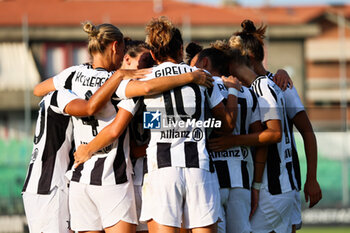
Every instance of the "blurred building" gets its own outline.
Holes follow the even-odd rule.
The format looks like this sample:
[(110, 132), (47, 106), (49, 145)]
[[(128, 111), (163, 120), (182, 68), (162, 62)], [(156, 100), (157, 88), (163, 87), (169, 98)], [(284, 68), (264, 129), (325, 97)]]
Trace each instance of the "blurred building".
[[(196, 41), (205, 45), (216, 39), (226, 39), (234, 32), (240, 29), (240, 22), (248, 18), (259, 24), (263, 22), (268, 25), (266, 44), (267, 51), (266, 64), (269, 70), (274, 72), (279, 68), (284, 68), (289, 72), (304, 102), (312, 106), (328, 106), (339, 107), (339, 60), (340, 50), (338, 44), (339, 39), (337, 15), (340, 10), (345, 17), (345, 29), (347, 37), (345, 44), (345, 60), (350, 61), (350, 44), (349, 29), (350, 5), (346, 6), (278, 7), (244, 8), (229, 0), (223, 1), (223, 5), (219, 7), (213, 7), (171, 0), (135, 0), (131, 1), (113, 0), (109, 1), (81, 0), (0, 0), (0, 80), (0, 98), (7, 101), (0, 101), (0, 136), (7, 136), (19, 133), (23, 128), (23, 110), (26, 102), (31, 108), (36, 109), (39, 99), (25, 93), (26, 88), (31, 92), (35, 84), (44, 79), (58, 73), (66, 67), (88, 61), (89, 57), (86, 48), (87, 35), (82, 30), (81, 23), (88, 20), (96, 24), (107, 22), (117, 25), (125, 35), (135, 39), (144, 39), (144, 26), (153, 17), (165, 15), (181, 28), (185, 42)], [(345, 69), (350, 70), (350, 66), (348, 62)], [(316, 119), (317, 115), (310, 113)], [(347, 102), (350, 97), (348, 93)]]
[(316, 127), (330, 131), (344, 131), (349, 125), (350, 81), (350, 12), (350, 5), (346, 6), (340, 6), (326, 7), (319, 16), (312, 20), (320, 26), (320, 33), (316, 36), (307, 38), (305, 42), (305, 56), (306, 62), (305, 66), (306, 72), (306, 99), (310, 106), (309, 113)]

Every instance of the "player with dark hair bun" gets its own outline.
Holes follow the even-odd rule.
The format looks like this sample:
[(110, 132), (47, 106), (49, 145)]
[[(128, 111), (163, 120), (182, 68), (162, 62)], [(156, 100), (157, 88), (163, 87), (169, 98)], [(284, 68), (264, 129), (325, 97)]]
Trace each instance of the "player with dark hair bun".
[(257, 30), (253, 22), (249, 20), (245, 20), (241, 23), (242, 31), (234, 33), (235, 36), (238, 36), (245, 42), (242, 44), (244, 49), (248, 52), (248, 56), (254, 56), (255, 60), (258, 61), (263, 61), (264, 57), (264, 50), (263, 45), (264, 45), (263, 41), (265, 37), (265, 34), (267, 26), (265, 25), (261, 25)]

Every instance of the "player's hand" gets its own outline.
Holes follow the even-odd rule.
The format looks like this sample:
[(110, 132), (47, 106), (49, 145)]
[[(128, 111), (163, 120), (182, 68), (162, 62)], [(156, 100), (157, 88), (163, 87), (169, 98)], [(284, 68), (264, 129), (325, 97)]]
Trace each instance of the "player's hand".
[(309, 202), (309, 208), (311, 208), (317, 204), (322, 198), (322, 192), (320, 187), (319, 184), (316, 179), (312, 179), (312, 180), (307, 179), (305, 183), (304, 188), (305, 201), (308, 202)]
[(284, 92), (289, 84), (289, 88), (292, 88), (293, 86), (293, 82), (292, 80), (286, 71), (282, 69), (279, 69), (276, 73), (273, 78), (273, 81), (281, 88)]
[(193, 77), (193, 83), (204, 86), (208, 88), (211, 88), (213, 85), (214, 78), (213, 80), (212, 75), (207, 72), (206, 73), (203, 69), (199, 69), (195, 71), (190, 73)]
[(224, 85), (228, 88), (234, 88), (238, 90), (238, 91), (240, 90), (242, 85), (240, 81), (236, 78), (232, 76), (227, 77), (223, 76), (221, 78), (223, 81)]
[(91, 158), (92, 154), (88, 152), (88, 146), (85, 144), (81, 144), (78, 148), (74, 154), (74, 168), (76, 168), (81, 164), (82, 164), (86, 161)]
[(145, 69), (120, 69), (115, 72), (112, 77), (115, 76), (120, 78), (120, 77), (125, 80), (128, 79), (141, 79), (146, 77), (146, 75), (151, 73), (152, 72), (152, 68), (147, 68)]
[(223, 151), (232, 147), (233, 145), (234, 147), (234, 140), (232, 139), (232, 135), (226, 135), (226, 136), (215, 138), (209, 139), (208, 142), (208, 146), (209, 150), (214, 151)]
[(250, 221), (252, 217), (253, 216), (258, 206), (259, 200), (259, 190), (252, 188), (251, 191), (251, 209), (249, 217)]

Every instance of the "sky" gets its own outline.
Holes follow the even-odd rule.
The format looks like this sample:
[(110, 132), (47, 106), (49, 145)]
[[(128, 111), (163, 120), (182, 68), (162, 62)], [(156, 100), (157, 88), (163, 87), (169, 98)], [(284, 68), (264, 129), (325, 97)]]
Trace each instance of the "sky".
[[(298, 5), (313, 5), (318, 4), (316, 5), (344, 3), (350, 4), (350, 0), (236, 0), (240, 5), (247, 6), (261, 6), (265, 4), (268, 4), (272, 6), (276, 6), (281, 5), (279, 6)], [(221, 0), (187, 0), (187, 1), (199, 3), (205, 3), (211, 5), (221, 5), (219, 4), (223, 1)]]

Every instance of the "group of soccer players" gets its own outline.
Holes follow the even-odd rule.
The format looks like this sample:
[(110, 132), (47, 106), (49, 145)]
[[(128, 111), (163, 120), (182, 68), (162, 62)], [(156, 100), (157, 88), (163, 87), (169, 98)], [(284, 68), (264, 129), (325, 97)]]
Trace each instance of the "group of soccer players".
[[(264, 52), (263, 41), (266, 27), (262, 26), (257, 30), (252, 21), (246, 20), (242, 23), (242, 29), (226, 41), (216, 41), (206, 49), (192, 42), (186, 49), (189, 64), (183, 63), (184, 51), (181, 33), (165, 16), (150, 21), (146, 28), (146, 42), (136, 41), (124, 37), (118, 28), (110, 24), (94, 25), (88, 22), (83, 25), (89, 40), (88, 49), (92, 59), (91, 63), (70, 67), (35, 87), (34, 94), (42, 97), (34, 140), (33, 152), (23, 190), (23, 201), (30, 231), (35, 232), (94, 232), (133, 232), (168, 233), (186, 231), (197, 233), (226, 232), (291, 232), (301, 226), (300, 193), (301, 188), (299, 164), (292, 130), (294, 124), (303, 137), (307, 159), (307, 177), (304, 190), (306, 200), (310, 199), (310, 206), (315, 205), (323, 197), (316, 178), (317, 158), (317, 146), (312, 127), (298, 95), (285, 71), (279, 70), (275, 76), (263, 67)], [(160, 127), (149, 127), (145, 124), (146, 114), (150, 114), (152, 119), (147, 123), (158, 123)]]

